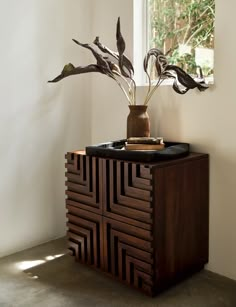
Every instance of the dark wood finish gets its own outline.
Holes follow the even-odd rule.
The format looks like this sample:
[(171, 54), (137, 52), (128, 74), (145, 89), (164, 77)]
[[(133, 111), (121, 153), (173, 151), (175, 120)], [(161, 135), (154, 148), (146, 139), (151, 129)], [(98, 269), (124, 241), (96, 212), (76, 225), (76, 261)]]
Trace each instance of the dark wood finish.
[(138, 164), (131, 163), (114, 160), (103, 160), (103, 185), (104, 189), (103, 206), (103, 215), (109, 217), (122, 221), (126, 221), (126, 223), (139, 227), (147, 229), (152, 229), (145, 224), (152, 224), (152, 212), (153, 212), (151, 200), (151, 194), (152, 190), (150, 169), (143, 171), (143, 167)]
[(117, 279), (150, 295), (154, 295), (172, 284), (201, 269), (208, 260), (209, 181), (209, 162), (208, 155), (193, 153), (184, 158), (156, 163), (141, 163), (93, 157), (89, 157), (79, 151), (66, 154), (67, 182), (66, 200), (68, 224), (68, 248), (77, 261), (94, 267)]
[(75, 256), (76, 260), (80, 262), (89, 264), (98, 268), (104, 268), (103, 242), (102, 216), (93, 213), (67, 204), (66, 208), (68, 211), (67, 216), (68, 220), (67, 224), (68, 230), (67, 234), (68, 240), (68, 247), (71, 255)]
[(147, 106), (145, 105), (129, 105), (130, 112), (127, 118), (127, 138), (134, 137), (150, 137), (150, 120), (147, 111)]
[(153, 249), (152, 245), (153, 240), (151, 231), (149, 231), (111, 219), (103, 217), (104, 245), (105, 271), (112, 274), (112, 276), (117, 277), (122, 281), (127, 283), (132, 286), (151, 294), (153, 285), (153, 266), (154, 262), (153, 255)]
[(102, 187), (101, 183), (102, 171), (102, 160), (94, 157), (89, 157), (83, 154), (83, 152), (76, 152), (72, 153), (68, 153), (66, 156), (67, 161), (66, 165), (67, 171), (65, 175), (67, 179), (66, 183), (67, 189), (66, 193), (67, 197), (66, 203), (80, 208), (86, 210), (91, 211), (98, 214), (102, 214)]
[(199, 270), (208, 262), (208, 230), (209, 208), (208, 204), (209, 200), (208, 191), (209, 191), (208, 168), (208, 158), (204, 155), (201, 159), (187, 160), (182, 163), (174, 164), (153, 171), (153, 177), (155, 189), (154, 196), (154, 202), (158, 205), (154, 207), (154, 236), (155, 256), (155, 267), (156, 271), (155, 278), (155, 292), (159, 291), (178, 281), (192, 272)]

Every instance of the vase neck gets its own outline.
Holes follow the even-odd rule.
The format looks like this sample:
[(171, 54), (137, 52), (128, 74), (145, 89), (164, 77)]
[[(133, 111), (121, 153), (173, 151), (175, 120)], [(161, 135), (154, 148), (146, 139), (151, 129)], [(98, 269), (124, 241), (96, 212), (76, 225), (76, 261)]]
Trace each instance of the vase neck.
[(129, 105), (130, 112), (131, 111), (145, 112), (147, 110), (147, 106), (145, 105)]

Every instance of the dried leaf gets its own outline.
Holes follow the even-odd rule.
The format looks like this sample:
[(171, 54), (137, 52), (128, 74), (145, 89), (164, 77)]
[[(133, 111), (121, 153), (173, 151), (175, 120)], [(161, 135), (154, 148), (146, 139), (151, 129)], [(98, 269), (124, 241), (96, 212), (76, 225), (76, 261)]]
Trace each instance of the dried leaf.
[(73, 64), (69, 63), (70, 64), (65, 65), (62, 72), (65, 73), (69, 72), (74, 70), (75, 68)]
[(125, 50), (125, 42), (123, 37), (121, 33), (120, 24), (120, 18), (119, 16), (117, 23), (116, 35), (117, 47), (118, 52), (120, 56), (123, 55), (123, 54)]
[(98, 36), (97, 36), (94, 41), (93, 43), (104, 53), (111, 55), (113, 57), (118, 60), (119, 56), (119, 54), (117, 52), (113, 51), (101, 43)]
[(175, 79), (173, 84), (173, 88), (175, 91), (176, 92), (179, 94), (183, 94), (188, 93), (186, 92), (190, 89), (185, 87), (186, 88), (180, 88), (180, 86), (178, 84), (177, 80)]
[(111, 71), (106, 59), (100, 54), (98, 53), (92, 45), (88, 44), (83, 44), (78, 41), (74, 39), (73, 40), (74, 42), (80, 46), (90, 50), (93, 54), (97, 61), (97, 64), (99, 67), (103, 72), (103, 73), (108, 75), (112, 74), (112, 71)]
[(166, 70), (167, 71), (174, 71), (176, 74), (176, 78), (178, 82), (188, 89), (193, 89), (197, 87), (199, 91), (203, 91), (207, 89), (208, 87), (205, 83), (204, 81), (198, 82), (197, 82), (188, 74), (182, 69), (181, 68), (174, 65), (167, 65)]
[(167, 64), (167, 60), (165, 56), (162, 51), (156, 48), (153, 48), (149, 50), (144, 59), (143, 66), (144, 70), (148, 75), (148, 69), (149, 63), (152, 57), (156, 58), (155, 59), (155, 66), (159, 77), (162, 73), (163, 73), (165, 68)]
[(97, 61), (97, 64), (92, 64), (84, 67), (80, 66), (76, 68), (75, 68), (73, 64), (67, 64), (63, 69), (60, 75), (58, 76), (54, 79), (48, 82), (57, 82), (68, 76), (73, 75), (86, 73), (91, 72), (98, 72), (106, 75), (114, 79), (115, 79), (113, 72), (113, 70), (117, 70), (115, 63), (111, 62), (107, 57), (103, 57), (102, 55), (98, 53), (92, 45), (88, 44), (83, 44), (78, 41), (74, 39), (73, 40), (74, 42), (80, 46), (90, 50), (93, 54)]
[[(94, 43), (102, 52), (110, 55), (116, 59), (118, 62), (119, 60), (119, 53), (114, 51), (113, 51), (101, 43), (100, 44), (99, 37), (96, 37), (94, 41)], [(123, 61), (123, 68), (124, 66), (126, 70), (127, 68), (128, 74), (129, 78), (130, 77), (134, 74), (134, 70), (133, 66), (131, 62), (125, 54), (124, 53), (122, 57)], [(127, 74), (124, 75), (127, 76)]]
[[(123, 37), (121, 33), (120, 24), (120, 17), (119, 17), (117, 22), (116, 35), (116, 40), (117, 48), (119, 56), (118, 63), (123, 76), (127, 78), (131, 78), (132, 80), (132, 75), (134, 71), (131, 63), (128, 58), (124, 56), (125, 46), (125, 42)], [(125, 70), (126, 68), (127, 72)]]
[(92, 72), (96, 72), (103, 73), (103, 71), (101, 71), (98, 65), (93, 65), (93, 64), (86, 66), (84, 66), (74, 67), (72, 63), (65, 65), (60, 75), (59, 75), (55, 78), (53, 80), (47, 81), (50, 83), (55, 83), (69, 76), (74, 75), (88, 73)]

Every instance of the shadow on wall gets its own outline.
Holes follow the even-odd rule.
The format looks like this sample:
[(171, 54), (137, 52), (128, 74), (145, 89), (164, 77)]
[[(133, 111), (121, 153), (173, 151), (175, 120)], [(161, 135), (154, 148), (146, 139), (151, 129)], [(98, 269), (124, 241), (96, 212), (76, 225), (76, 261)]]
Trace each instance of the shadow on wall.
[(180, 106), (175, 97), (176, 95), (167, 90), (167, 86), (164, 87), (165, 95), (159, 93), (161, 92), (156, 93), (149, 103), (148, 109), (148, 113), (150, 118), (151, 126), (151, 134), (155, 137), (159, 136), (164, 138), (164, 140), (169, 141), (181, 141), (181, 132), (182, 128), (181, 121)]

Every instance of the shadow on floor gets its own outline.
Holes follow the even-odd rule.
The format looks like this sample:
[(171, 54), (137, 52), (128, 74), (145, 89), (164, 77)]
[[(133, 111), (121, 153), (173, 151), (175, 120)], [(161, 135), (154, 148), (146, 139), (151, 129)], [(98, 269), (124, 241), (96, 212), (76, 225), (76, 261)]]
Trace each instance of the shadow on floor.
[[(67, 255), (62, 241), (54, 241), (43, 245), (14, 255), (6, 258), (0, 261), (0, 307), (32, 307), (36, 306), (49, 307), (84, 307), (88, 306), (105, 307), (126, 307), (130, 306), (165, 307), (225, 307), (236, 307), (236, 283), (228, 279), (206, 271), (201, 272), (154, 298), (149, 297), (125, 286), (92, 269), (75, 262), (71, 256)], [(29, 267), (30, 263), (37, 266)]]

